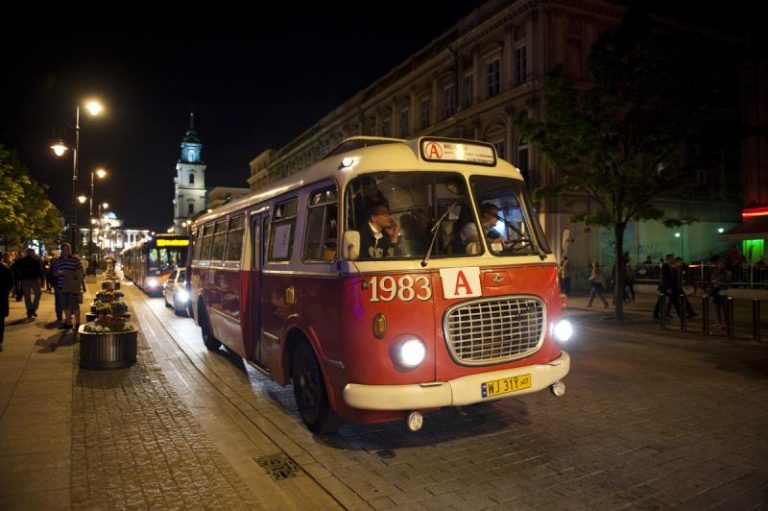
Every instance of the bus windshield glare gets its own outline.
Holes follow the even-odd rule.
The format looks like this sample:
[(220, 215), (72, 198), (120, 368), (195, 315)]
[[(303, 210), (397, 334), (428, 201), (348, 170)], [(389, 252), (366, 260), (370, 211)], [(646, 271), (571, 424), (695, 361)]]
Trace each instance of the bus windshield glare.
[(523, 182), (515, 179), (486, 176), (471, 176), (469, 190), (460, 174), (445, 172), (420, 172), (406, 173), (380, 172), (363, 175), (351, 181), (346, 189), (346, 229), (359, 231), (361, 240), (360, 261), (384, 257), (392, 259), (423, 259), (429, 250), (430, 258), (453, 257), (468, 257), (484, 254), (488, 249), (493, 255), (508, 256), (540, 254), (546, 248), (535, 218), (528, 209)]

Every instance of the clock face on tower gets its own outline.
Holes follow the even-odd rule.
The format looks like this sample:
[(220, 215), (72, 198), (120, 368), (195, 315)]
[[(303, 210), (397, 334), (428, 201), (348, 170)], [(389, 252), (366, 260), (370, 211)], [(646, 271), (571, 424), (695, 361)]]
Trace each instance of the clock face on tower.
[(197, 152), (195, 148), (189, 148), (188, 147), (186, 157), (187, 155), (187, 161), (192, 162), (198, 161), (197, 160)]

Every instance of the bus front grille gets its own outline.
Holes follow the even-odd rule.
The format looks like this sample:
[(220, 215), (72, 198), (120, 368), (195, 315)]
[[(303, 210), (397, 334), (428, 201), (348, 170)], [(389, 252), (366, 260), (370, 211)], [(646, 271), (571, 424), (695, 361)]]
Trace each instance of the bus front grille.
[(546, 321), (544, 303), (534, 296), (517, 296), (515, 297), (496, 297), (465, 302), (449, 308), (444, 317), (443, 328), (446, 341), (452, 356), (458, 363), (466, 365), (475, 365), (496, 364), (525, 357), (537, 351), (543, 341)]

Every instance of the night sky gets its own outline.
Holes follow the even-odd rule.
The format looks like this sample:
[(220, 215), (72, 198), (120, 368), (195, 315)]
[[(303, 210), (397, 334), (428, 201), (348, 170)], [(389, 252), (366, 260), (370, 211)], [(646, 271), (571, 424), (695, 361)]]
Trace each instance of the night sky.
[[(105, 116), (89, 118), (81, 107), (80, 174), (79, 192), (89, 193), (90, 170), (103, 165), (111, 174), (96, 184), (95, 202), (107, 201), (126, 226), (165, 230), (172, 222), (173, 181), (180, 143), (186, 131), (190, 111), (194, 111), (206, 165), (206, 187), (223, 186), (247, 187), (248, 162), (266, 148), (279, 148), (456, 23), (483, 2), (476, 0), (459, 1), (366, 3), (355, 7), (282, 2), (267, 9), (256, 3), (249, 9), (219, 7), (138, 9), (131, 4), (89, 14), (65, 8), (19, 7), (20, 12), (5, 22), (17, 24), (15, 31), (3, 30), (0, 39), (3, 48), (0, 113), (0, 144), (17, 151), (34, 179), (49, 186), (50, 197), (69, 220), (72, 176), (72, 155), (55, 158), (48, 146), (59, 137), (74, 143), (73, 127), (78, 100), (98, 95), (108, 107)], [(88, 214), (84, 205), (77, 211), (81, 225)]]

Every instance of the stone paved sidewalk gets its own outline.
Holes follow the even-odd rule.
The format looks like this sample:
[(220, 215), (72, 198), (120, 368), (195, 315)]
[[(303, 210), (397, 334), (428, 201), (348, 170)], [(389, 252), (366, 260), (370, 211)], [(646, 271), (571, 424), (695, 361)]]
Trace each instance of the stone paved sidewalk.
[(257, 502), (229, 464), (210, 443), (189, 411), (175, 394), (155, 362), (144, 340), (140, 334), (137, 364), (131, 368), (104, 371), (80, 370), (74, 384), (72, 411), (72, 509), (261, 509)]

